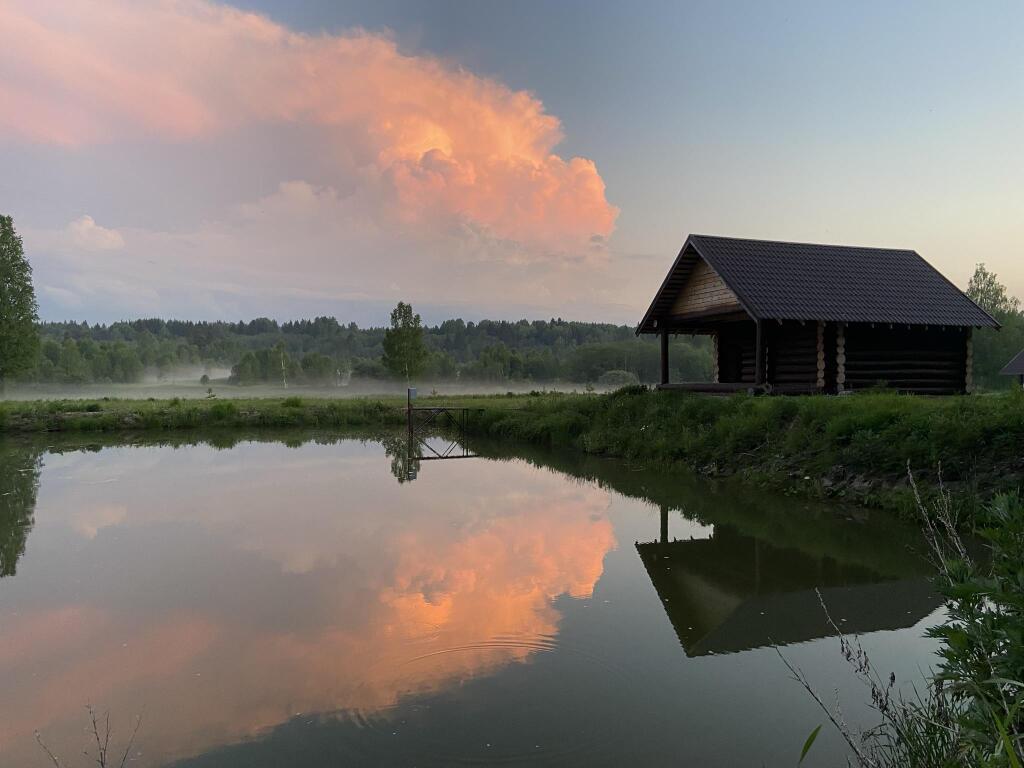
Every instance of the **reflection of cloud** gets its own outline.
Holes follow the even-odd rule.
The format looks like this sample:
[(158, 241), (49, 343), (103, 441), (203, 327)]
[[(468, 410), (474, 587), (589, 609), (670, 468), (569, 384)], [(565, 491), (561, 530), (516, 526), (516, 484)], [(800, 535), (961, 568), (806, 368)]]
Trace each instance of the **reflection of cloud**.
[[(131, 603), (130, 569), (97, 570), (78, 601), (32, 607), (0, 626), (0, 677), (8, 682), (0, 699), (0, 751), (31, 746), (31, 729), (40, 727), (51, 739), (74, 739), (81, 704), (89, 700), (126, 718), (145, 705), (144, 752), (155, 761), (200, 751), (253, 734), (301, 712), (386, 709), (406, 693), (430, 691), (529, 657), (559, 632), (554, 597), (591, 595), (615, 536), (606, 515), (608, 493), (518, 464), (478, 462), (453, 485), (448, 466), (419, 478), (414, 502), (391, 478), (377, 448), (307, 446), (299, 453), (277, 446), (245, 446), (220, 454), (210, 449), (119, 451), (63, 456), (44, 472), (37, 535), (44, 539), (70, 527), (79, 531), (113, 524), (118, 536), (101, 536), (86, 545), (87, 560), (123, 555), (122, 547), (143, 548), (141, 561), (151, 568), (144, 606)], [(171, 530), (184, 531), (212, 548), (201, 556), (211, 567), (199, 570), (185, 553), (167, 553)], [(82, 481), (101, 476), (117, 476), (120, 482), (97, 485)]]
[(100, 529), (112, 526), (122, 522), (126, 518), (127, 510), (125, 506), (119, 505), (100, 504), (78, 508), (72, 513), (74, 530), (84, 537), (90, 539), (94, 538)]

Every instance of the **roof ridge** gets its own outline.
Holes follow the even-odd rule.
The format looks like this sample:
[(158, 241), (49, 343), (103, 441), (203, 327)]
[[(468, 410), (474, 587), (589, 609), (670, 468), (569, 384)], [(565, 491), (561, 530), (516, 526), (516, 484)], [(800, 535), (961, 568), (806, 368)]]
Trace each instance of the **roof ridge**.
[(910, 253), (920, 256), (916, 250), (908, 248), (895, 248), (875, 246), (865, 246), (825, 243), (762, 239), (756, 238), (744, 238), (720, 235), (712, 235), (693, 233), (688, 237), (695, 238), (710, 239), (752, 243), (803, 246), (838, 249), (884, 251), (904, 253)]

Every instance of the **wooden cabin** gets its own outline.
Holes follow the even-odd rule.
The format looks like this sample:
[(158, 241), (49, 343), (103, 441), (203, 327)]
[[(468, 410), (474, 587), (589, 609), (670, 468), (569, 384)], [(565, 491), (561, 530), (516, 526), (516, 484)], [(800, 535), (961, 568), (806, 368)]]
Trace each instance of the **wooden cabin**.
[[(998, 327), (998, 323), (914, 251), (751, 240), (691, 234), (686, 241), (636, 331), (661, 335), (661, 386), (704, 391), (844, 392), (881, 386), (920, 394), (952, 394), (972, 391), (972, 333), (975, 328)], [(714, 374), (712, 382), (669, 382), (669, 337), (680, 333), (710, 335), (714, 345)]]
[(1001, 375), (1016, 376), (1021, 386), (1024, 387), (1024, 350), (1022, 350), (1000, 371)]

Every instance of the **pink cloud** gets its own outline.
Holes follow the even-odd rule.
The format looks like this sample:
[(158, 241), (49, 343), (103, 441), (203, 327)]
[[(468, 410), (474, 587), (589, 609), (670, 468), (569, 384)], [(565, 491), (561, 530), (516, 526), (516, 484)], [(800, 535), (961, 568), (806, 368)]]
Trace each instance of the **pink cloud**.
[(203, 140), (261, 122), (318, 126), (328, 134), (333, 156), (326, 159), (381, 192), (379, 207), (409, 227), (465, 224), (485, 230), (490, 236), (549, 250), (579, 250), (594, 235), (610, 235), (618, 212), (605, 198), (605, 185), (592, 161), (582, 158), (563, 159), (553, 152), (563, 135), (560, 123), (535, 96), (453, 67), (431, 56), (405, 54), (387, 37), (358, 31), (341, 35), (298, 34), (262, 16), (198, 0), (76, 2), (13, 0), (0, 6), (0, 33), (8, 43), (0, 53), (0, 135), (23, 141), (76, 147), (140, 137), (169, 141)]

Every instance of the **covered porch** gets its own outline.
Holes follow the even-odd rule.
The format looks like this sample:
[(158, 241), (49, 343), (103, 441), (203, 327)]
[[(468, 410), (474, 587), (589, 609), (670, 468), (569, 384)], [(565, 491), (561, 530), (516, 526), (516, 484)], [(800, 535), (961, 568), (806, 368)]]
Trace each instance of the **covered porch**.
[[(772, 391), (797, 393), (822, 391), (835, 384), (837, 357), (826, 354), (828, 347), (836, 342), (837, 328), (823, 322), (770, 322), (752, 319), (744, 310), (702, 313), (696, 316), (679, 315), (657, 320), (661, 351), (660, 388), (712, 393), (750, 392), (761, 393)], [(706, 335), (712, 339), (713, 372), (711, 381), (688, 381), (674, 382), (670, 380), (670, 338), (677, 334)]]

